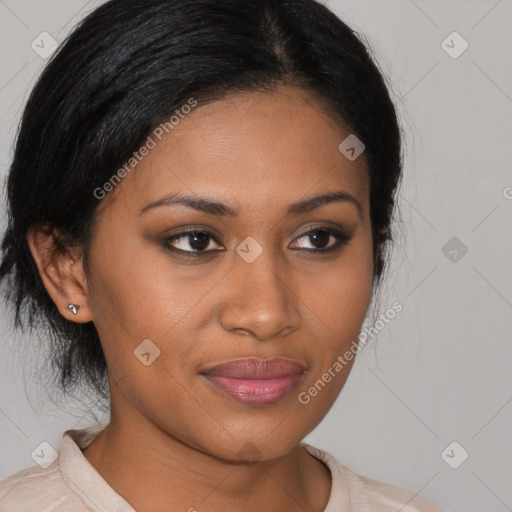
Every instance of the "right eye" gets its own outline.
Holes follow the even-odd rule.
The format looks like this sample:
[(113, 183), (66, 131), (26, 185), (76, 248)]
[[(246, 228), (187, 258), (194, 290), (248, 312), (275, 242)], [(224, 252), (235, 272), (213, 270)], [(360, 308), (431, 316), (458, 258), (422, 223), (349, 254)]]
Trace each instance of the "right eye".
[(217, 244), (212, 234), (206, 231), (194, 230), (188, 230), (164, 239), (165, 246), (169, 248), (172, 251), (181, 253), (187, 256), (197, 257), (207, 253), (220, 250), (211, 248), (212, 243)]

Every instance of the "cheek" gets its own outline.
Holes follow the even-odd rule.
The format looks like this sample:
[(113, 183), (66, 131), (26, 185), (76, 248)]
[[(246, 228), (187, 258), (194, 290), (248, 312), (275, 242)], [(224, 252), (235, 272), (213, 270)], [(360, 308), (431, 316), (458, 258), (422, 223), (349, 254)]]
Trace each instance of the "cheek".
[[(355, 361), (354, 352), (356, 352), (358, 339), (367, 311), (371, 299), (373, 282), (371, 248), (367, 238), (360, 238), (357, 242), (347, 248), (340, 259), (327, 270), (317, 275), (313, 285), (303, 282), (305, 303), (311, 312), (310, 327), (314, 340), (315, 350), (311, 354), (312, 365), (311, 372), (304, 390), (320, 414), (326, 413), (336, 399), (346, 380)], [(309, 280), (311, 276), (303, 278)], [(310, 406), (305, 408), (311, 410)]]
[[(99, 334), (109, 369), (119, 386), (143, 408), (148, 393), (159, 395), (161, 389), (163, 394), (160, 398), (175, 406), (173, 396), (168, 393), (173, 387), (183, 385), (185, 360), (191, 366), (197, 358), (197, 339), (207, 315), (204, 298), (211, 286), (212, 275), (193, 268), (180, 268), (161, 252), (152, 248), (137, 246), (137, 240), (132, 240), (124, 246), (121, 240), (113, 232), (110, 236), (98, 237), (91, 251), (91, 282), (90, 293), (95, 325)], [(112, 246), (116, 247), (116, 257), (112, 258)]]
[(131, 250), (119, 251), (119, 257), (115, 261), (103, 258), (100, 249), (94, 255), (95, 266), (91, 268), (94, 323), (99, 334), (110, 374), (116, 389), (112, 389), (112, 397), (120, 402), (126, 398), (148, 417), (154, 417), (160, 411), (180, 411), (179, 417), (187, 417), (183, 391), (188, 383), (189, 367), (194, 367), (197, 349), (198, 319), (204, 313), (201, 301), (209, 287), (203, 278), (203, 287), (193, 283), (164, 257), (139, 251), (132, 242)]
[(346, 262), (344, 267), (322, 275), (322, 279), (316, 281), (317, 287), (312, 287), (306, 303), (312, 314), (309, 327), (315, 347), (310, 353), (311, 370), (297, 397), (300, 406), (299, 413), (307, 431), (313, 429), (332, 407), (347, 380), (356, 358), (358, 337), (370, 302), (372, 289), (371, 266), (363, 261), (361, 265), (350, 265)]
[(141, 239), (110, 227), (103, 232), (98, 234), (91, 250), (91, 271), (90, 292), (95, 324), (102, 338), (108, 340), (116, 331), (123, 337), (129, 336), (134, 343), (148, 337), (163, 338), (200, 299), (202, 288), (187, 281), (187, 274), (170, 261), (163, 251)]
[(336, 262), (314, 276), (310, 275), (303, 275), (303, 295), (306, 303), (323, 323), (326, 331), (340, 343), (344, 340), (351, 339), (358, 334), (367, 311), (371, 298), (373, 283), (373, 264), (371, 256), (371, 239), (362, 238), (356, 243), (347, 247), (344, 253)]

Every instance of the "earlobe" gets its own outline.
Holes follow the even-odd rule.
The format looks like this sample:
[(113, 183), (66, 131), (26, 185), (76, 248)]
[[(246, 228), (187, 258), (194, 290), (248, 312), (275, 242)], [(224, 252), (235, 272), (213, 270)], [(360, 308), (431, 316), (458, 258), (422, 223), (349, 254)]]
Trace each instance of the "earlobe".
[(85, 323), (92, 320), (91, 312), (88, 306), (88, 297), (85, 274), (83, 267), (83, 261), (80, 252), (77, 248), (69, 248), (63, 249), (62, 244), (57, 244), (57, 237), (56, 232), (44, 227), (30, 228), (26, 238), (30, 251), (38, 269), (42, 281), (45, 288), (62, 315), (66, 318), (78, 323)]

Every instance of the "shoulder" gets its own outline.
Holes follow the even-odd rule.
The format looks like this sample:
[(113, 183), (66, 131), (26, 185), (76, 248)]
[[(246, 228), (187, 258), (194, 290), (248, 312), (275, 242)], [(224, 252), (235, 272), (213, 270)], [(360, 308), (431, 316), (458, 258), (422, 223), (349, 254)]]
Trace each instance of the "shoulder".
[[(327, 452), (303, 443), (308, 452), (326, 464), (331, 472), (332, 482), (331, 501), (335, 504), (349, 505), (354, 512), (443, 512), (437, 506), (419, 494), (407, 489), (359, 475), (350, 468), (341, 464), (336, 458)], [(328, 505), (326, 512), (332, 512)]]
[(89, 512), (93, 511), (134, 512), (133, 508), (118, 494), (108, 484), (83, 455), (83, 450), (107, 427), (106, 423), (75, 430), (68, 430), (64, 432), (61, 443), (55, 451), (55, 458), (47, 463), (30, 467), (0, 481), (0, 512)]
[[(367, 500), (369, 505), (373, 506), (375, 511), (390, 512), (443, 512), (437, 506), (416, 492), (384, 482), (379, 481), (357, 474), (348, 468), (345, 468), (347, 472), (352, 472), (352, 481), (357, 481), (360, 492), (364, 492), (367, 496)], [(378, 506), (382, 508), (375, 508)]]
[(7, 512), (36, 512), (40, 511), (51, 512), (55, 510), (72, 510), (78, 512), (89, 511), (75, 493), (70, 493), (69, 487), (64, 478), (56, 461), (46, 468), (36, 465), (20, 471), (0, 481), (0, 512)]

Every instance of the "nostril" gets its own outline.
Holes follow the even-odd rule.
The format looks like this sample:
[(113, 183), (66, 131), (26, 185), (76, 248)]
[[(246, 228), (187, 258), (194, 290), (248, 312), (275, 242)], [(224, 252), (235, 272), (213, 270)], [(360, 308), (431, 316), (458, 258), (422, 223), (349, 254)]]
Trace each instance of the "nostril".
[(249, 336), (249, 332), (245, 329), (237, 328), (232, 331), (236, 333), (237, 334), (241, 334), (245, 336)]

